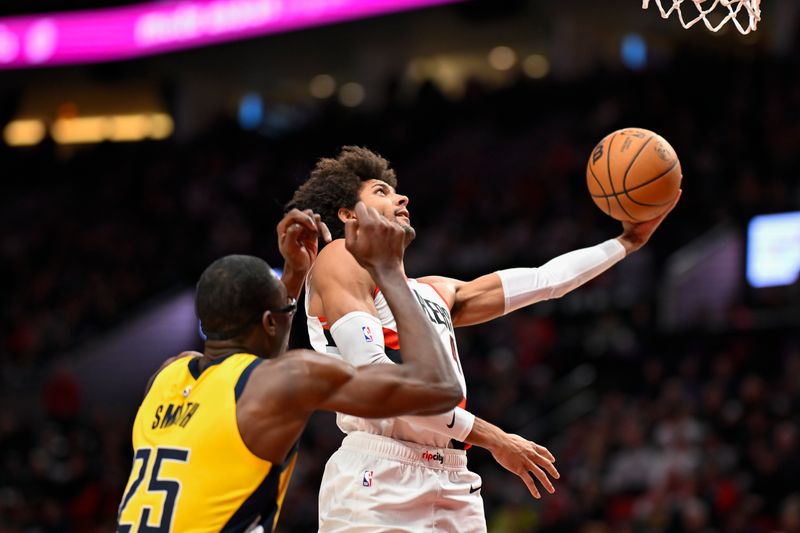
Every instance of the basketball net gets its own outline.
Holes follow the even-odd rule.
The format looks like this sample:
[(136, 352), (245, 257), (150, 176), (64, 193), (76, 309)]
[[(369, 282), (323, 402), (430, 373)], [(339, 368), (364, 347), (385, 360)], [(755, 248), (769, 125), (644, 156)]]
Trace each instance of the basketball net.
[[(683, 27), (688, 29), (701, 20), (710, 31), (716, 32), (728, 22), (732, 22), (743, 35), (756, 30), (761, 17), (760, 6), (760, 0), (653, 0), (657, 6), (663, 18), (668, 18), (673, 11), (677, 11), (679, 19)], [(681, 8), (687, 4), (692, 5), (698, 10), (696, 16), (690, 7), (686, 9), (687, 13), (682, 12)], [(740, 22), (740, 13), (747, 16), (747, 24)], [(643, 0), (643, 9), (647, 9), (651, 0)], [(708, 18), (710, 14), (715, 19), (723, 17), (715, 23)], [(742, 16), (743, 22), (746, 17)]]

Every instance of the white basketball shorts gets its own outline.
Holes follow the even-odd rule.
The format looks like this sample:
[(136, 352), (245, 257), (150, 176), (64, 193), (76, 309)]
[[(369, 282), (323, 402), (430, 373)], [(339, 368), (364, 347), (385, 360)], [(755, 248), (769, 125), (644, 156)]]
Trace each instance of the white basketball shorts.
[(466, 452), (462, 450), (434, 448), (362, 432), (353, 432), (345, 437), (340, 447), (327, 462), (319, 495), (319, 529), (320, 533), (423, 532), (482, 533), (487, 531), (481, 494), (481, 477), (468, 470)]

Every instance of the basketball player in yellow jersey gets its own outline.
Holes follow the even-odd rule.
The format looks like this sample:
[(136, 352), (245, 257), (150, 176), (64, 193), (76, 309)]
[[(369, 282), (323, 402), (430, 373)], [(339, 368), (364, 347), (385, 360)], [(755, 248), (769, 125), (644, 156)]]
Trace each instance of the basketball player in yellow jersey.
[[(320, 409), (339, 411), (365, 417), (379, 417), (410, 413), (437, 413), (451, 408), (461, 400), (461, 388), (444, 351), (406, 284), (401, 265), (407, 235), (399, 225), (360, 205), (355, 208), (360, 216), (346, 227), (346, 249), (380, 286), (398, 320), (399, 334), (408, 349), (404, 364), (383, 370), (376, 367), (357, 369), (340, 360), (305, 350), (284, 352), (296, 301), (263, 260), (248, 256), (228, 256), (213, 262), (201, 276), (196, 289), (196, 310), (207, 338), (203, 354), (185, 353), (168, 360), (151, 380), (133, 426), (134, 463), (119, 509), (117, 532), (261, 532), (274, 530), (297, 453), (297, 441), (312, 411)], [(317, 230), (328, 231), (309, 214), (293, 210), (278, 226), (280, 249), (287, 261), (285, 279), (295, 297), (317, 253)], [(372, 484), (371, 472), (361, 472), (364, 485)], [(372, 342), (372, 332), (364, 330), (363, 342)]]
[[(406, 281), (437, 332), (437, 341), (452, 353), (451, 363), (458, 373), (465, 401), (452, 410), (435, 416), (406, 416), (373, 421), (340, 413), (336, 422), (346, 435), (339, 450), (327, 462), (319, 497), (319, 529), (321, 533), (391, 531), (395, 532), (442, 531), (457, 533), (478, 533), (486, 531), (480, 488), (482, 479), (468, 469), (463, 443), (487, 448), (502, 466), (519, 476), (535, 498), (541, 497), (536, 480), (550, 493), (555, 490), (549, 477), (558, 478), (552, 454), (542, 446), (506, 432), (466, 411), (468, 395), (459, 360), (453, 328), (485, 322), (541, 300), (560, 297), (596, 276), (647, 242), (664, 217), (637, 224), (623, 223), (623, 234), (596, 246), (567, 253), (538, 268), (520, 268), (494, 272), (467, 282), (434, 275)], [(341, 238), (344, 226), (360, 216), (354, 206), (360, 201), (378, 211), (385, 219), (401, 223), (409, 235), (416, 234), (410, 219), (409, 198), (396, 192), (397, 178), (385, 159), (363, 147), (344, 147), (336, 159), (320, 159), (307, 182), (297, 190), (289, 206), (318, 212), (336, 238), (322, 250), (309, 276), (306, 297), (309, 337), (315, 349), (337, 354), (355, 365), (373, 364), (387, 370), (400, 353), (406, 354), (407, 346), (396, 334), (395, 317), (386, 304), (382, 291), (349, 252)], [(360, 490), (352, 476), (362, 470), (374, 471), (374, 482), (385, 488), (382, 492)], [(383, 333), (369, 346), (357, 342), (359, 329), (366, 328)]]

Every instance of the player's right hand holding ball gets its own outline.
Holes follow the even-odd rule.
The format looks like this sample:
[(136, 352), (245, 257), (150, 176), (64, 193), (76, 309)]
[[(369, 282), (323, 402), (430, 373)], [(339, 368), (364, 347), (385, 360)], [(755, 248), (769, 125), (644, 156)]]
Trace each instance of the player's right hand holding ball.
[(613, 218), (623, 223), (623, 234), (618, 238), (629, 254), (641, 248), (649, 239), (655, 230), (677, 203), (681, 195), (682, 170), (677, 154), (670, 144), (661, 136), (651, 131), (639, 128), (624, 128), (608, 135), (594, 148), (587, 165), (586, 174), (587, 186), (592, 199), (601, 210)]

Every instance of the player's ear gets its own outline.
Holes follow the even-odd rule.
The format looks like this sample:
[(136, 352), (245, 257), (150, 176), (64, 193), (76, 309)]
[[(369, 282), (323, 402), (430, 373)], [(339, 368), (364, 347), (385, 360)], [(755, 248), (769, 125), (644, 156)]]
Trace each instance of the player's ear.
[(268, 310), (263, 313), (262, 318), (262, 326), (265, 332), (271, 337), (277, 336), (278, 331), (278, 325), (274, 314)]
[(352, 220), (357, 218), (354, 209), (344, 208), (340, 208), (337, 214), (339, 219), (344, 223), (348, 220)]

